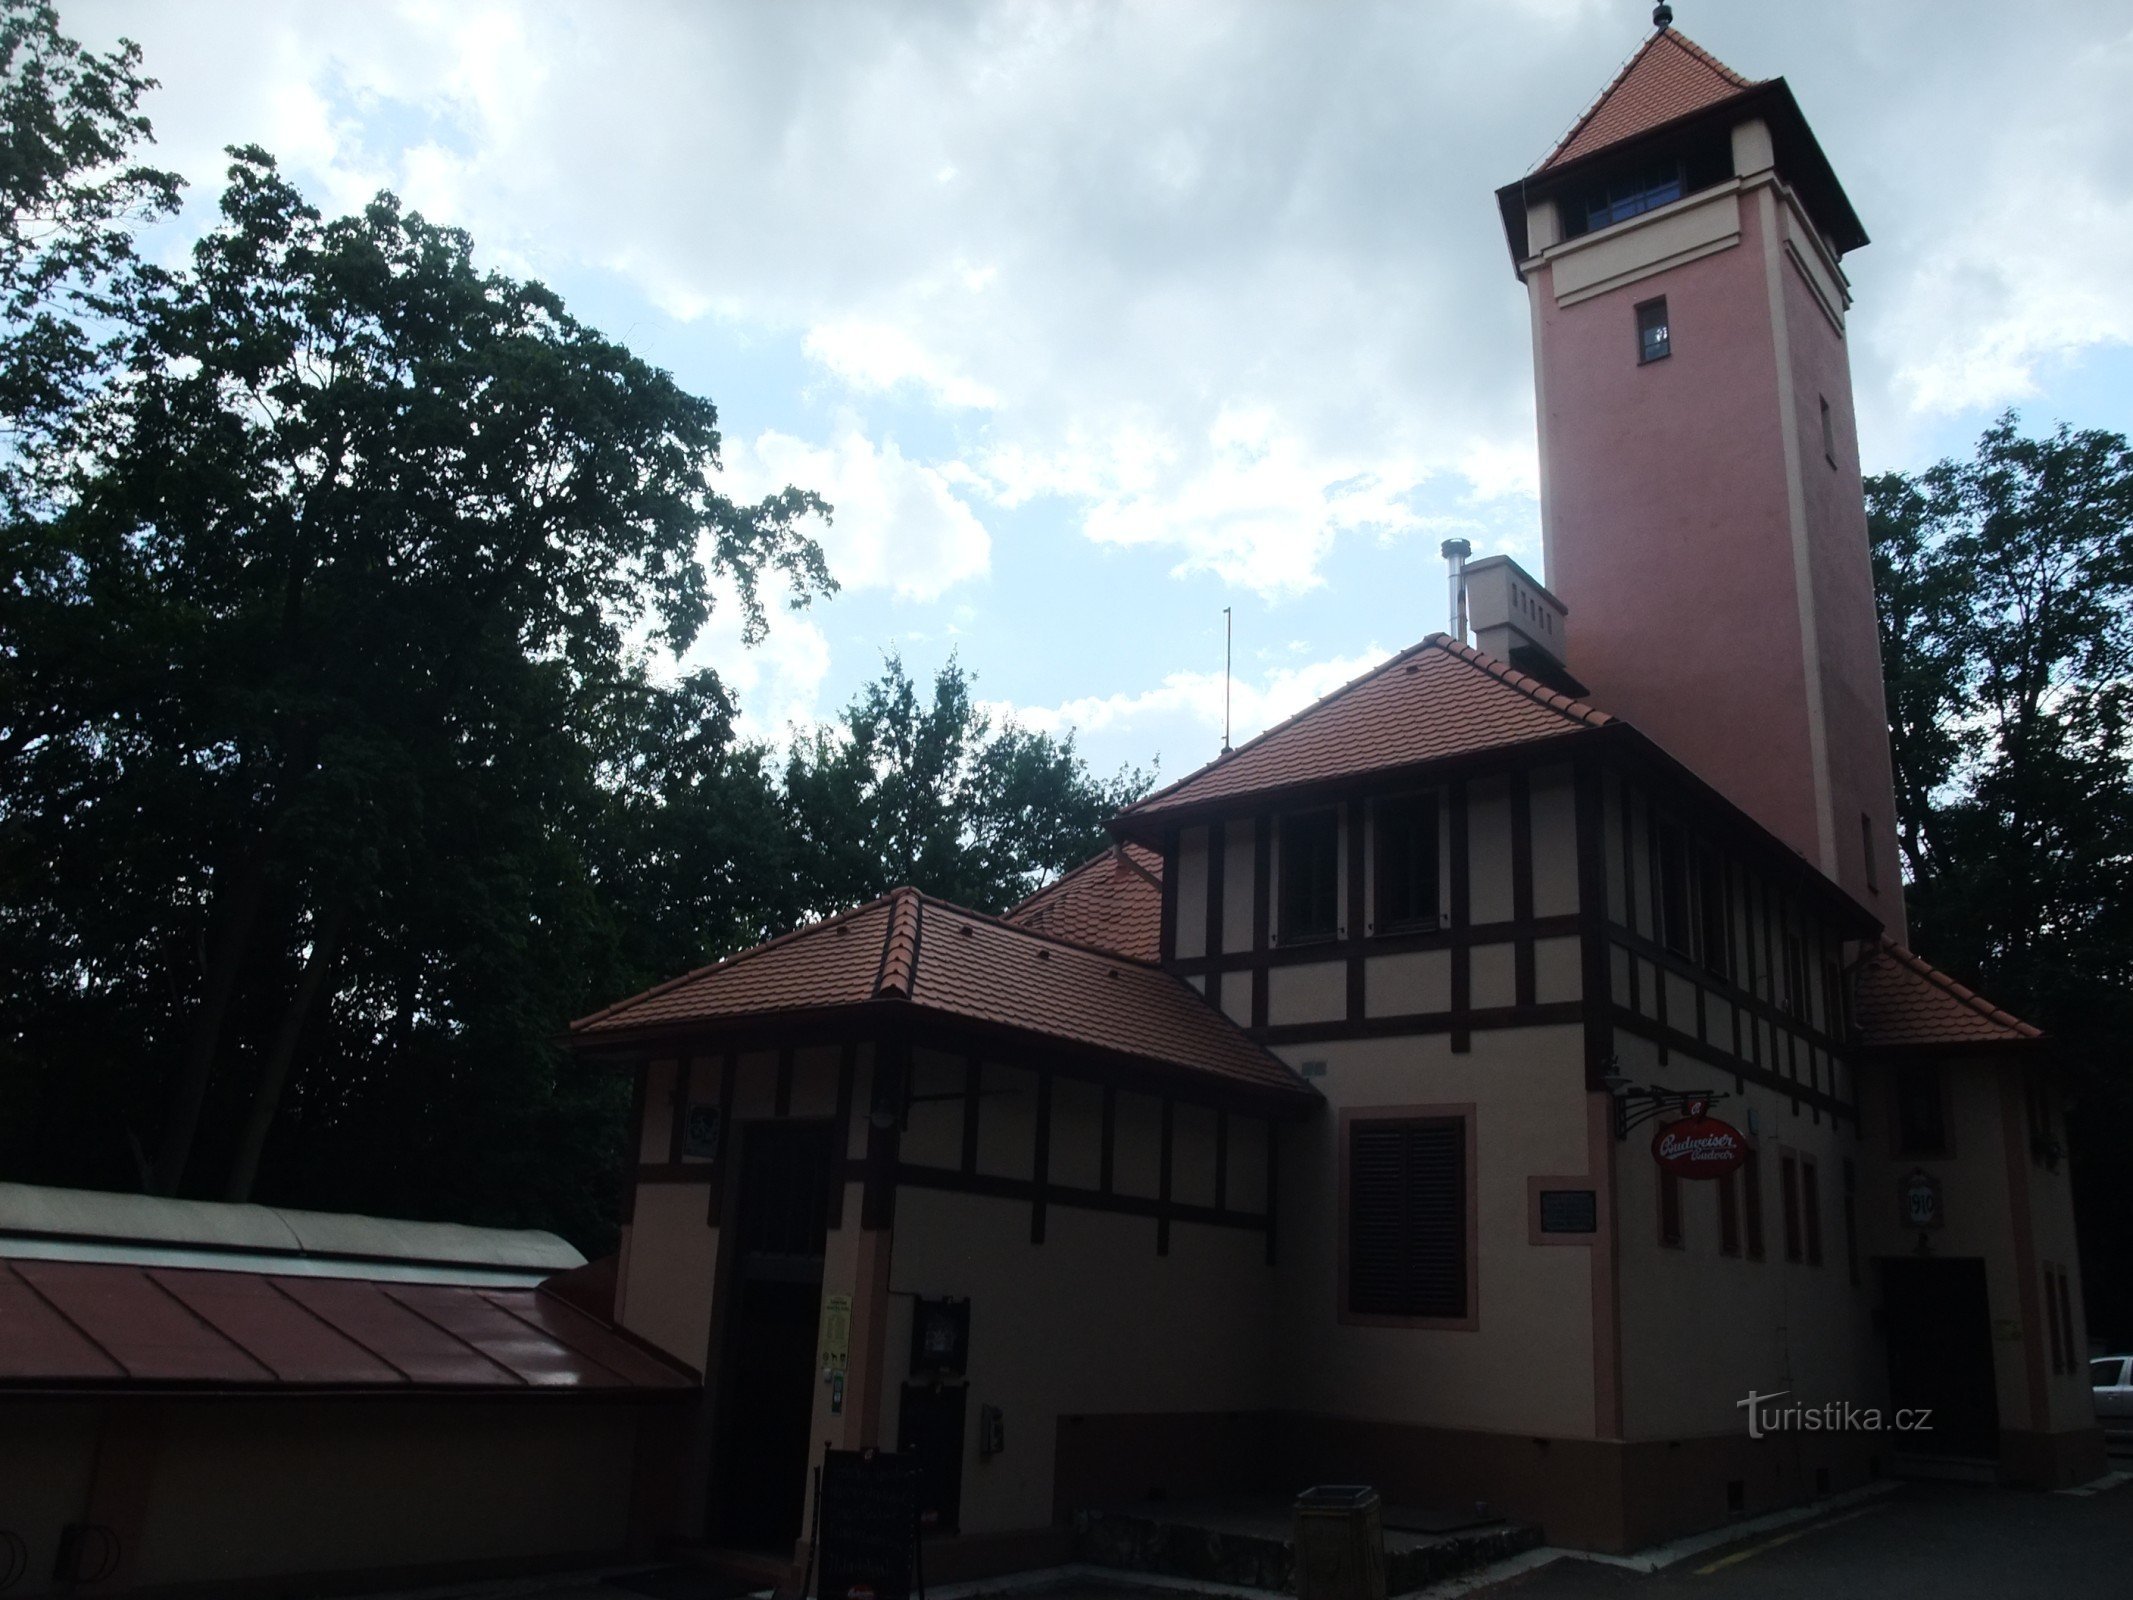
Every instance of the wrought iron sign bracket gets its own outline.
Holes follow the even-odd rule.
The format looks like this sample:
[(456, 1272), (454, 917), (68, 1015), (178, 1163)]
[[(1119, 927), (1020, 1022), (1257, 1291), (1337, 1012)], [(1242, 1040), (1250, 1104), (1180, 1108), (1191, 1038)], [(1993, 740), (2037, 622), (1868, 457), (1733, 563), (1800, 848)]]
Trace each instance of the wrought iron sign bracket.
[(1634, 1128), (1668, 1114), (1686, 1114), (1691, 1103), (1715, 1104), (1730, 1097), (1723, 1092), (1706, 1090), (1677, 1090), (1658, 1085), (1640, 1085), (1618, 1073), (1610, 1073), (1600, 1081), (1613, 1101), (1614, 1131), (1617, 1142), (1624, 1142)]

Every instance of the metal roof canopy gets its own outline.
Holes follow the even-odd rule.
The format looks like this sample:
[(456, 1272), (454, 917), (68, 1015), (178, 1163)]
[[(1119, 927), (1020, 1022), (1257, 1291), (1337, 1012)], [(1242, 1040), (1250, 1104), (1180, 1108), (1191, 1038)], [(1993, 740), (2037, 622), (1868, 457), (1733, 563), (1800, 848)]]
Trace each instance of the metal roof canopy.
[(87, 1190), (0, 1183), (0, 1257), (111, 1262), (232, 1270), (268, 1270), (280, 1275), (524, 1285), (584, 1264), (584, 1257), (559, 1236), (539, 1230), (508, 1230)]

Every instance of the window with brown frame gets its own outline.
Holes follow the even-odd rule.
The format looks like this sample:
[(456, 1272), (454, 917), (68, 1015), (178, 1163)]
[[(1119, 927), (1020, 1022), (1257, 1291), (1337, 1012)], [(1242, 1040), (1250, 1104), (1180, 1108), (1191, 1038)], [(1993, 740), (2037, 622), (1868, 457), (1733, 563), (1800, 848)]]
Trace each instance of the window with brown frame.
[(1279, 940), (1286, 945), (1333, 939), (1339, 932), (1339, 823), (1337, 811), (1329, 808), (1281, 817), (1279, 824)]
[(1383, 798), (1373, 806), (1373, 842), (1375, 861), (1375, 901), (1373, 931), (1381, 935), (1437, 928), (1440, 918), (1437, 796), (1431, 792)]
[(1680, 1178), (1670, 1170), (1661, 1169), (1659, 1176), (1660, 1239), (1662, 1244), (1677, 1248), (1683, 1245), (1682, 1215)]
[(1750, 1148), (1739, 1174), (1742, 1181), (1743, 1217), (1747, 1254), (1750, 1259), (1761, 1261), (1765, 1255), (1759, 1151)]
[(1785, 1260), (1795, 1262), (1802, 1260), (1802, 1239), (1800, 1222), (1798, 1162), (1794, 1156), (1785, 1153), (1780, 1159), (1781, 1218), (1783, 1230)]
[(1724, 869), (1716, 853), (1705, 849), (1699, 853), (1697, 864), (1697, 889), (1699, 924), (1700, 960), (1705, 969), (1722, 978), (1731, 979), (1733, 965), (1731, 953), (1729, 908)]
[(1947, 1151), (1946, 1124), (1942, 1078), (1938, 1067), (1931, 1063), (1911, 1063), (1898, 1067), (1895, 1077), (1898, 1145), (1900, 1155), (1944, 1155)]
[(1736, 1172), (1723, 1175), (1716, 1183), (1721, 1254), (1737, 1257), (1741, 1252), (1741, 1235)]
[(1681, 830), (1672, 824), (1660, 824), (1656, 831), (1657, 863), (1661, 940), (1667, 947), (1684, 956), (1693, 955), (1688, 854)]
[(1349, 1123), (1346, 1310), (1357, 1316), (1461, 1319), (1469, 1314), (1466, 1125), (1462, 1117), (1405, 1120), (1362, 1118)]
[(1823, 1244), (1818, 1165), (1812, 1160), (1802, 1160), (1800, 1174), (1801, 1204), (1806, 1264), (1818, 1266), (1823, 1263)]

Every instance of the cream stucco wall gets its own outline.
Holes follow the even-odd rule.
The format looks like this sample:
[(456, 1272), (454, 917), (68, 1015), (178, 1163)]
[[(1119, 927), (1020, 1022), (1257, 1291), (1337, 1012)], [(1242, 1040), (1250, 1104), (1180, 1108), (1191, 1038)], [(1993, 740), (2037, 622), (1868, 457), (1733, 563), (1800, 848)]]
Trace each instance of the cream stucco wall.
[[(1679, 1058), (1661, 1065), (1650, 1042), (1624, 1035), (1617, 1039), (1619, 1070), (1641, 1083), (1717, 1090), (1728, 1096), (1711, 1111), (1745, 1133), (1757, 1127), (1765, 1258), (1756, 1261), (1747, 1254), (1745, 1212), (1739, 1256), (1721, 1254), (1718, 1183), (1684, 1179), (1680, 1184), (1684, 1243), (1678, 1249), (1660, 1243), (1660, 1170), (1650, 1154), (1652, 1123), (1631, 1131), (1618, 1164), (1621, 1331), (1625, 1438), (1644, 1440), (1741, 1435), (1746, 1415), (1738, 1404), (1752, 1388), (1765, 1395), (1785, 1390), (1802, 1403), (1884, 1404), (1881, 1355), (1873, 1334), (1862, 1240), (1861, 1283), (1850, 1282), (1842, 1210), (1844, 1160), (1859, 1158), (1860, 1140), (1849, 1122), (1839, 1130), (1775, 1091), (1752, 1083), (1737, 1086), (1723, 1073)], [(1816, 1162), (1821, 1216), (1822, 1264), (1786, 1261), (1779, 1164), (1787, 1152)]]
[[(1157, 1255), (1154, 1220), (1060, 1206), (1049, 1211), (1044, 1244), (1032, 1245), (1028, 1203), (910, 1188), (899, 1193), (882, 1435), (894, 1439), (914, 1296), (966, 1295), (971, 1301), (969, 1388), (961, 1522), (966, 1535), (1040, 1528), (1053, 1522), (1053, 1455), (1061, 1420), (1078, 1414), (1217, 1412), (1261, 1410), (1277, 1398), (1269, 1328), (1277, 1281), (1258, 1231), (1178, 1222), (1171, 1227), (1169, 1254)], [(976, 1419), (985, 1404), (1002, 1407), (1007, 1449), (989, 1460), (979, 1456)]]
[[(1284, 1053), (1325, 1062), (1325, 1075), (1314, 1080), (1329, 1102), (1326, 1114), (1283, 1131), (1277, 1248), (1282, 1280), (1280, 1323), (1284, 1408), (1325, 1415), (1548, 1437), (1592, 1437), (1595, 1429), (1590, 1247), (1529, 1243), (1528, 1177), (1586, 1174), (1589, 1148), (1581, 1029), (1552, 1027), (1478, 1032), (1468, 1053), (1453, 1053), (1445, 1036), (1313, 1043)], [(1473, 1332), (1343, 1324), (1338, 1298), (1340, 1111), (1344, 1107), (1473, 1106), (1477, 1325)]]

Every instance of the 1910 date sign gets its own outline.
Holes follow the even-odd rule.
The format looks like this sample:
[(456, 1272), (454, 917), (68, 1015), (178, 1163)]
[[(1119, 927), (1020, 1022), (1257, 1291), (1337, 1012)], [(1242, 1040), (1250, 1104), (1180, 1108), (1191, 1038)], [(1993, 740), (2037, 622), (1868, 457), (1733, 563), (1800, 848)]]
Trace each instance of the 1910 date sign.
[(1658, 1165), (1682, 1178), (1715, 1179), (1727, 1175), (1742, 1166), (1748, 1154), (1745, 1138), (1732, 1125), (1709, 1115), (1706, 1102), (1694, 1099), (1686, 1105), (1687, 1116), (1662, 1126), (1653, 1137), (1652, 1150)]

